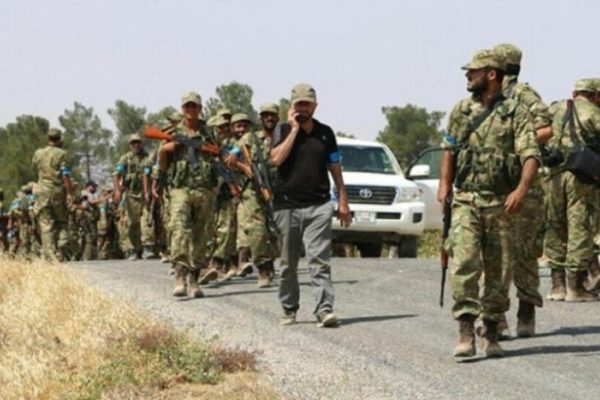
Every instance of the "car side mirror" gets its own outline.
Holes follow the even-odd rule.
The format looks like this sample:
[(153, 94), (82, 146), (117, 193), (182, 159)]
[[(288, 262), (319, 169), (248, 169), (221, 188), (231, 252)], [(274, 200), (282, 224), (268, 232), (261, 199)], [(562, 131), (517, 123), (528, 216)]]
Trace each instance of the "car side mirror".
[(409, 172), (409, 178), (414, 179), (421, 178), (425, 178), (429, 177), (431, 172), (430, 167), (429, 165), (423, 164), (417, 164), (412, 167)]

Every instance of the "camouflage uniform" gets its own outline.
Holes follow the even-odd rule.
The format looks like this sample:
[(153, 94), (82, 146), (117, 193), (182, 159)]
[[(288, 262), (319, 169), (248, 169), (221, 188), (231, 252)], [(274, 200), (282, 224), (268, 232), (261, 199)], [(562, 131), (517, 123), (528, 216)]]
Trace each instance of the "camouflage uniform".
[[(514, 259), (510, 264), (515, 285), (517, 289), (517, 296), (520, 300), (539, 307), (543, 306), (543, 299), (538, 290), (540, 285), (538, 258), (542, 256), (545, 214), (544, 192), (542, 186), (542, 177), (538, 175), (537, 179), (532, 185), (529, 191), (523, 207), (517, 218), (513, 218), (514, 224), (511, 235), (519, 245), (514, 254)], [(506, 74), (502, 83), (503, 95), (507, 98), (519, 102), (529, 110), (535, 130), (552, 125), (552, 119), (547, 106), (536, 91), (527, 84), (518, 82), (518, 69), (520, 68), (521, 54), (520, 50), (513, 45), (505, 44), (494, 47), (494, 52), (506, 61), (508, 70), (511, 66), (517, 69), (516, 74)], [(510, 285), (510, 271), (505, 271), (503, 280), (507, 299)]]
[[(180, 145), (172, 155), (169, 169), (167, 173), (170, 189), (169, 216), (169, 229), (171, 233), (170, 250), (170, 261), (175, 265), (177, 273), (176, 278), (177, 285), (173, 294), (177, 296), (184, 295), (186, 285), (182, 284), (187, 278), (191, 295), (195, 297), (201, 297), (202, 293), (197, 286), (199, 271), (207, 266), (207, 225), (213, 217), (215, 196), (214, 191), (216, 184), (211, 158), (198, 150), (194, 150), (199, 164), (194, 166), (190, 158), (189, 148)], [(206, 140), (214, 139), (202, 129), (195, 132), (189, 132), (182, 121), (174, 130), (174, 134), (194, 138), (199, 137)], [(182, 105), (192, 102), (201, 105), (200, 96), (194, 93), (188, 93), (182, 97)]]
[(0, 188), (0, 251), (4, 252), (8, 250), (7, 234), (8, 216), (5, 211), (4, 204), (4, 192), (2, 188)]
[[(123, 252), (133, 258), (139, 254), (142, 246), (154, 247), (153, 232), (143, 221), (147, 220), (147, 215), (148, 211), (145, 205), (143, 189), (143, 177), (148, 171), (148, 153), (143, 149), (137, 155), (130, 151), (122, 156), (119, 160), (116, 167), (115, 174), (122, 179), (125, 190), (121, 206), (124, 211), (125, 221), (120, 221), (123, 227), (120, 238), (120, 246)], [(135, 135), (130, 136), (130, 142), (141, 139)]]
[[(276, 232), (272, 232), (268, 227), (264, 212), (259, 203), (261, 194), (255, 192), (251, 182), (247, 181), (241, 196), (241, 200), (237, 210), (238, 226), (237, 243), (238, 249), (245, 247), (250, 247), (253, 261), (257, 268), (266, 268), (271, 270), (273, 261), (278, 255), (277, 237)], [(263, 160), (270, 160), (270, 138), (262, 131), (253, 134), (249, 132), (242, 137), (240, 141), (240, 146), (247, 146), (253, 163), (257, 162), (257, 153), (262, 152)], [(269, 164), (271, 175), (273, 174), (273, 168)], [(267, 263), (269, 267), (264, 267)]]
[[(35, 205), (34, 211), (38, 219), (41, 239), (43, 256), (47, 259), (53, 259), (57, 257), (62, 260), (68, 244), (67, 225), (67, 195), (63, 181), (63, 177), (69, 177), (71, 173), (70, 165), (67, 159), (67, 154), (65, 150), (52, 144), (34, 152), (32, 164), (39, 178), (34, 190), (37, 199)], [(49, 133), (49, 137), (59, 138), (60, 132), (53, 130)]]
[[(553, 170), (549, 189), (550, 193), (548, 207), (548, 228), (545, 239), (545, 253), (549, 260), (548, 265), (552, 269), (553, 287), (548, 297), (553, 300), (585, 301), (581, 299), (574, 300), (569, 298), (569, 282), (585, 275), (590, 261), (593, 255), (593, 239), (597, 225), (596, 214), (598, 190), (593, 184), (584, 182), (561, 166)], [(597, 105), (582, 96), (576, 96), (573, 103), (576, 114), (575, 123), (577, 137), (596, 152), (600, 154), (600, 110)], [(574, 146), (570, 137), (568, 125), (564, 120), (567, 112), (567, 100), (554, 105), (553, 124), (554, 136), (551, 141), (552, 146), (560, 149), (566, 157)], [(565, 269), (567, 273), (567, 286), (566, 295), (554, 296), (554, 290), (558, 279), (565, 280)], [(576, 90), (593, 91), (587, 87), (588, 80), (580, 80), (576, 85)], [(580, 294), (588, 300), (596, 300), (597, 296), (585, 294), (579, 284)]]
[(100, 215), (99, 208), (90, 201), (93, 197), (92, 193), (82, 190), (79, 203), (75, 211), (75, 221), (78, 228), (78, 259), (85, 260), (92, 260), (98, 258), (98, 250), (97, 246), (98, 238), (98, 222)]
[(112, 188), (104, 188), (104, 194), (111, 197), (106, 197), (98, 204), (98, 219), (97, 223), (98, 241), (98, 259), (103, 260), (119, 258), (118, 237), (116, 215), (116, 209), (111, 195), (112, 193)]
[[(527, 108), (516, 100), (500, 98), (499, 103), (478, 127), (469, 135), (469, 127), (485, 111), (481, 103), (470, 97), (461, 101), (455, 106), (449, 118), (448, 133), (444, 139), (443, 147), (454, 152), (456, 161), (455, 182), (456, 189), (452, 210), (452, 224), (449, 241), (453, 256), (450, 280), (454, 295), (453, 317), (457, 319), (464, 315), (481, 316), (487, 321), (500, 321), (509, 306), (502, 279), (503, 271), (510, 271), (508, 264), (515, 244), (511, 237), (512, 217), (504, 212), (504, 204), (508, 194), (518, 185), (521, 165), (529, 157), (539, 158), (540, 153), (535, 141), (533, 128)], [(483, 271), (484, 277), (481, 295), (479, 288), (479, 277)]]

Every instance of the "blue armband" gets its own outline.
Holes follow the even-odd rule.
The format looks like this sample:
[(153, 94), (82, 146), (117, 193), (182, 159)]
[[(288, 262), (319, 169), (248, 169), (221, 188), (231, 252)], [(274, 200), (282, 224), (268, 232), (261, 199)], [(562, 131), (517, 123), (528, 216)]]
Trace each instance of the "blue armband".
[(144, 170), (143, 171), (145, 175), (150, 175), (152, 172), (152, 168), (150, 167), (144, 167)]
[(66, 167), (62, 167), (60, 172), (62, 177), (66, 176), (70, 176), (71, 174), (71, 169)]
[(123, 164), (117, 164), (115, 170), (118, 175), (123, 175), (125, 172), (125, 165)]
[(456, 138), (455, 138), (447, 132), (445, 132), (443, 136), (445, 142), (450, 145), (452, 146), (456, 146), (457, 144)]
[(237, 157), (239, 157), (241, 153), (241, 148), (237, 146), (231, 146), (229, 150), (229, 153)]
[(340, 154), (340, 153), (336, 151), (329, 154), (329, 163), (333, 164), (334, 163), (339, 163), (341, 159)]

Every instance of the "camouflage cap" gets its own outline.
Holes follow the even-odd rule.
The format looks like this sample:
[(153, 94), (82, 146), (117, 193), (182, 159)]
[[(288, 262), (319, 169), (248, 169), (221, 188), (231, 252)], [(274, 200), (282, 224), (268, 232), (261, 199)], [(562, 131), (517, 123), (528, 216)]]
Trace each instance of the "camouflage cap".
[(600, 78), (583, 78), (585, 79), (580, 79), (575, 82), (575, 91), (579, 91), (594, 92), (600, 91)]
[(213, 127), (215, 126), (214, 123), (215, 119), (216, 121), (217, 116), (210, 116), (206, 124), (208, 128), (209, 127)]
[(128, 135), (128, 143), (138, 142), (142, 142), (142, 139), (140, 135), (138, 134), (132, 134)]
[(277, 104), (273, 103), (265, 103), (260, 106), (260, 114), (267, 113), (279, 114), (279, 107)]
[(107, 193), (113, 192), (114, 190), (112, 186), (110, 185), (105, 185), (104, 187), (103, 185), (102, 192)]
[(488, 67), (502, 70), (506, 69), (505, 61), (499, 58), (492, 50), (486, 49), (484, 50), (480, 50), (475, 53), (471, 61), (465, 65), (461, 67), (464, 70), (474, 70)]
[(222, 108), (218, 110), (216, 114), (218, 116), (223, 116), (228, 115), (231, 117), (233, 114), (230, 109), (226, 108)]
[(183, 115), (179, 112), (175, 112), (173, 113), (166, 118), (171, 122), (178, 122), (182, 120), (183, 119)]
[(188, 103), (193, 103), (198, 105), (202, 105), (202, 100), (200, 95), (198, 93), (194, 92), (188, 92), (183, 95), (181, 99), (181, 104), (182, 106)]
[(504, 43), (506, 44), (499, 44), (493, 48), (493, 52), (506, 64), (519, 65), (521, 64), (522, 56), (522, 51), (516, 46), (512, 44)]
[(248, 115), (244, 113), (237, 113), (232, 116), (231, 121), (232, 124), (237, 122), (244, 121), (251, 123), (251, 121)]
[(62, 139), (62, 133), (59, 129), (55, 128), (50, 128), (48, 131), (47, 136), (51, 139)]
[(20, 188), (19, 190), (22, 192), (24, 192), (28, 190), (28, 186), (27, 184), (23, 184)]
[(306, 83), (301, 83), (296, 85), (292, 88), (290, 100), (292, 105), (296, 103), (301, 101), (305, 101), (315, 103), (317, 99), (315, 89), (310, 85)]
[(218, 127), (219, 127), (223, 125), (229, 124), (229, 121), (223, 116), (214, 116), (213, 119), (214, 117), (213, 125), (211, 126)]

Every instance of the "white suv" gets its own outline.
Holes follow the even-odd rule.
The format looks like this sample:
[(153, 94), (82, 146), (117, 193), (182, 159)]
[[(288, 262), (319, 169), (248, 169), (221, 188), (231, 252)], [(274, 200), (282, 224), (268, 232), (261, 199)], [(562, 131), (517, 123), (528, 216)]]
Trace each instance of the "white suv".
[[(413, 182), (405, 178), (399, 165), (390, 149), (384, 143), (343, 138), (337, 138), (344, 180), (348, 196), (349, 205), (353, 216), (353, 222), (350, 228), (342, 228), (336, 218), (333, 224), (333, 239), (339, 242), (356, 244), (363, 257), (379, 257), (383, 243), (397, 247), (399, 257), (417, 257), (417, 236), (424, 232), (425, 206), (421, 199), (422, 190)], [(332, 200), (337, 201), (335, 190), (332, 194)]]

